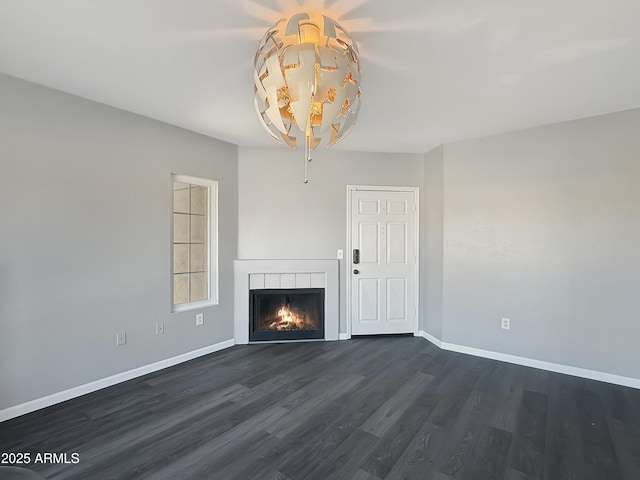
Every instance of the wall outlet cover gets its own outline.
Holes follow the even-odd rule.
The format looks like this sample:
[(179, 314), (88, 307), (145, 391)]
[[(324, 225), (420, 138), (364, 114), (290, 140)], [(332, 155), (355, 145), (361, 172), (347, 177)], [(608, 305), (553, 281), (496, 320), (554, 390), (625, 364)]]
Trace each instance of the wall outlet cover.
[(196, 326), (203, 325), (204, 321), (204, 315), (203, 313), (199, 313), (197, 314), (196, 315)]
[(504, 316), (501, 320), (501, 328), (507, 330), (511, 329), (510, 328), (510, 319), (508, 318), (504, 318)]

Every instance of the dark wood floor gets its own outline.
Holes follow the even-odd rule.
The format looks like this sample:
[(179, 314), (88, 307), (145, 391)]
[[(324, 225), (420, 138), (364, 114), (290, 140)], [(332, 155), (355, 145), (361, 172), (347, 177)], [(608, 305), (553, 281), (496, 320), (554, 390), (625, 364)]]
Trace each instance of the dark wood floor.
[(80, 463), (29, 466), (49, 479), (99, 480), (106, 479), (263, 479), (279, 480), (344, 479), (422, 479), (591, 480), (640, 479), (640, 391), (440, 350), (422, 339), (410, 337), (379, 337), (340, 342), (238, 346), (0, 424), (0, 452), (80, 453)]

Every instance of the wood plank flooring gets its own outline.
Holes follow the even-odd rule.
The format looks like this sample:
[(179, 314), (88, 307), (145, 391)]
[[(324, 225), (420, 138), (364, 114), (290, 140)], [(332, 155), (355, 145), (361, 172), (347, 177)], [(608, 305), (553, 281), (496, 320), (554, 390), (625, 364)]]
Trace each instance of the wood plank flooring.
[(50, 480), (163, 479), (198, 480), (221, 479), (307, 480), (322, 479), (369, 480), (395, 479), (470, 480), (640, 480), (640, 391), (441, 350), (422, 339), (406, 336), (357, 338), (350, 341), (237, 346), (0, 424), (0, 452), (53, 453), (79, 453), (78, 464), (32, 464), (27, 466)]

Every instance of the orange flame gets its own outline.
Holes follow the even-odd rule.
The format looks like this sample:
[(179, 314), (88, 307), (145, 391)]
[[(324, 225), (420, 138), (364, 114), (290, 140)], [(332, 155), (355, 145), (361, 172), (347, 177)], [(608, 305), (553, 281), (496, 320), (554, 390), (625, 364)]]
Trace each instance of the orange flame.
[(282, 331), (283, 330), (299, 330), (311, 328), (307, 321), (306, 323), (305, 315), (300, 315), (291, 309), (287, 305), (283, 305), (277, 312), (277, 316), (279, 320), (273, 322), (269, 325), (269, 329)]

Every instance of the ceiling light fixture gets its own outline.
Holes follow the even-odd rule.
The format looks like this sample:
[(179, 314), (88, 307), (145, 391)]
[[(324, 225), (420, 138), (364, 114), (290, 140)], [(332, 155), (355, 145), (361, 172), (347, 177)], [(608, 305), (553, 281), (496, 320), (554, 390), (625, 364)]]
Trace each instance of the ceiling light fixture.
[(264, 127), (273, 138), (294, 148), (303, 144), (305, 148), (305, 174), (304, 183), (308, 183), (307, 165), (311, 160), (311, 151), (321, 145), (328, 147), (338, 142), (350, 132), (355, 124), (360, 107), (360, 78), (359, 55), (357, 46), (343, 27), (334, 20), (325, 16), (317, 19), (306, 13), (298, 13), (287, 19), (282, 19), (267, 31), (260, 42), (254, 61), (255, 105), (257, 113)]

